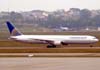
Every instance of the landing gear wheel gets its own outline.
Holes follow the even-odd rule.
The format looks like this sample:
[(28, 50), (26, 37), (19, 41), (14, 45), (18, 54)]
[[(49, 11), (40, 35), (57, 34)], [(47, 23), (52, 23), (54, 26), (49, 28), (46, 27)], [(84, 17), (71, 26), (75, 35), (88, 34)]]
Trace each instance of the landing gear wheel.
[(93, 47), (93, 45), (90, 45), (90, 47)]
[(56, 45), (48, 45), (47, 48), (56, 48)]

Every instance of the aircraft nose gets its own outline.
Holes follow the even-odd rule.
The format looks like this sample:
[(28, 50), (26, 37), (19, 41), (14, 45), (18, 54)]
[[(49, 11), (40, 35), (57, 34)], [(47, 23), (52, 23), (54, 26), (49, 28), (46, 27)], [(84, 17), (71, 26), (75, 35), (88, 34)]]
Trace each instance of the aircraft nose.
[(96, 42), (100, 41), (98, 40), (100, 39), (95, 39)]

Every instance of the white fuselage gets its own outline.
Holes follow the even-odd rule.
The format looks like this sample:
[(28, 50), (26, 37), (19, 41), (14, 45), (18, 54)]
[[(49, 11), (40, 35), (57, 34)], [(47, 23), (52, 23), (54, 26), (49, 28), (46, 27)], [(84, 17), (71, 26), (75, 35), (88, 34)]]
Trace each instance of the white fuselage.
[(73, 44), (71, 43), (76, 44), (76, 43), (79, 44), (77, 43), (81, 44), (84, 43), (82, 44), (87, 43), (85, 44), (90, 43), (94, 43), (99, 41), (96, 37), (87, 35), (20, 35), (18, 36), (11, 36), (10, 38), (14, 40), (25, 42), (36, 43), (46, 43), (50, 44), (48, 43), (52, 44), (51, 43), (56, 45), (57, 43), (57, 45), (62, 43), (62, 42), (66, 44)]

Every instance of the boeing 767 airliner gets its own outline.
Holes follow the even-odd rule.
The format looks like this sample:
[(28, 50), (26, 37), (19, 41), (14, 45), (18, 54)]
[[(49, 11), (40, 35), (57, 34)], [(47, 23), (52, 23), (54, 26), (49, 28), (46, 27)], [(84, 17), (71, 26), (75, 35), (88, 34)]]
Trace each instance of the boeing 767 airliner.
[(9, 30), (10, 34), (11, 35), (9, 39), (11, 39), (17, 41), (25, 42), (29, 43), (33, 43), (34, 44), (35, 43), (40, 44), (40, 43), (44, 44), (48, 44), (47, 47), (48, 48), (56, 48), (57, 45), (61, 45), (62, 43), (62, 45), (75, 44), (91, 44), (99, 41), (95, 36), (85, 35), (24, 35), (16, 29), (14, 25), (8, 21), (6, 23)]

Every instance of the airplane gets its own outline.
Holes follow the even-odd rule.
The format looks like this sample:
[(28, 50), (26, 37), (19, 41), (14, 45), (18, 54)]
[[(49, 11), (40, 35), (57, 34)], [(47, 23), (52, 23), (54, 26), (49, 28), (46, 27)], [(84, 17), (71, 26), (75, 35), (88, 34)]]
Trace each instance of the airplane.
[(63, 45), (74, 44), (92, 44), (99, 41), (100, 40), (95, 37), (96, 36), (84, 35), (25, 35), (20, 32), (11, 22), (7, 21), (6, 23), (9, 31), (10, 33), (10, 38), (9, 39), (21, 42), (29, 43), (36, 44), (34, 43), (39, 44), (48, 44), (47, 47), (48, 48), (55, 48), (59, 45)]

